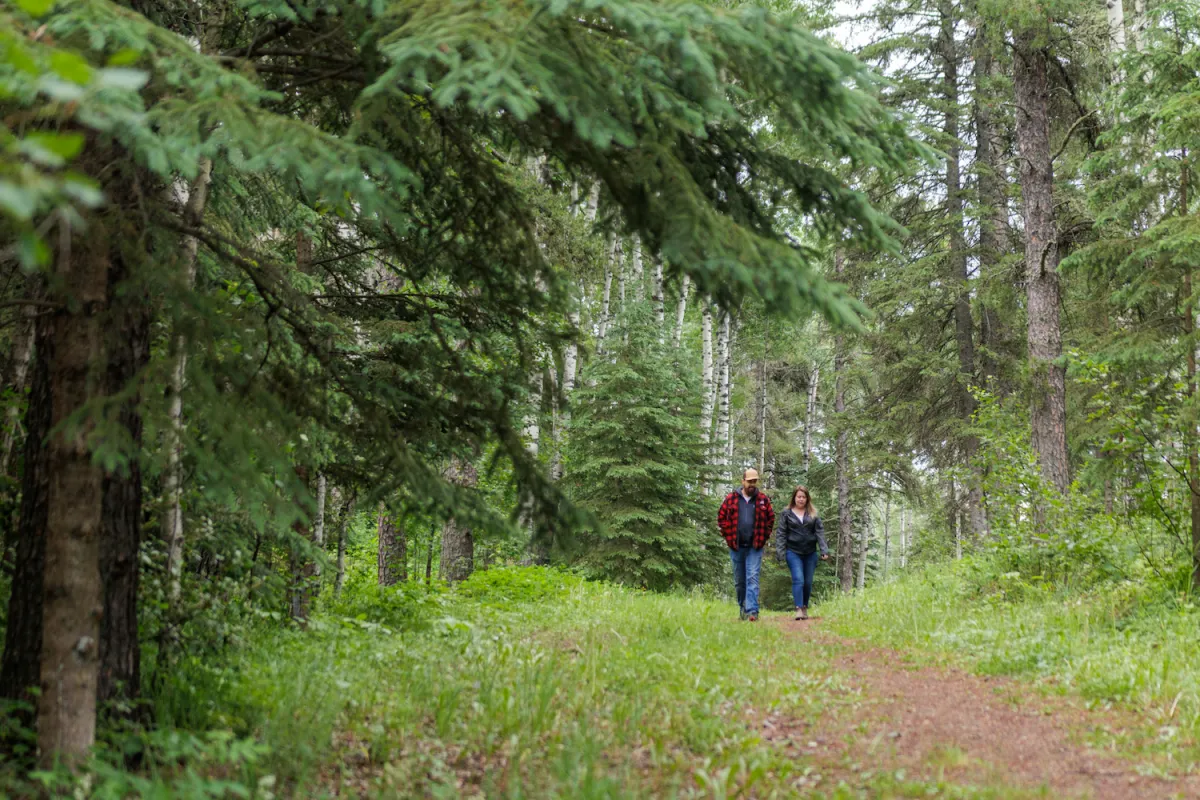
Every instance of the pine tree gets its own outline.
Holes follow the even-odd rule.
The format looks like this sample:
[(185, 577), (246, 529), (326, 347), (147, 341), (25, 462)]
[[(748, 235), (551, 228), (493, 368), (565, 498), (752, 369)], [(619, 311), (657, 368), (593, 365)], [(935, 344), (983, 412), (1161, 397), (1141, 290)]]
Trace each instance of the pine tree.
[(589, 365), (587, 387), (577, 392), (564, 479), (573, 500), (596, 517), (596, 524), (580, 534), (578, 560), (592, 575), (652, 589), (694, 584), (715, 576), (720, 540), (714, 537), (701, 494), (706, 467), (705, 449), (695, 422), (700, 410), (700, 389), (675, 348), (658, 340), (649, 303), (635, 303), (618, 323), (605, 357)]

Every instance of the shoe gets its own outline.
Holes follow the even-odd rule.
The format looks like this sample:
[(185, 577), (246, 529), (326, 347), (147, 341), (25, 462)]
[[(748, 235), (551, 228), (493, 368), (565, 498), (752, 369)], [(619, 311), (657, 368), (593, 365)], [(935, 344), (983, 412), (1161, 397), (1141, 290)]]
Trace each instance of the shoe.
[(796, 612), (794, 619), (798, 621), (806, 618), (803, 608), (797, 607)]
[(748, 621), (751, 622), (755, 622), (758, 620), (758, 616), (756, 614), (752, 614), (748, 616)]
[(746, 620), (748, 615), (747, 615), (745, 611), (740, 609), (739, 612), (739, 621), (744, 621)]
[(807, 607), (801, 607), (800, 612), (799, 619), (804, 620), (810, 619), (807, 612)]

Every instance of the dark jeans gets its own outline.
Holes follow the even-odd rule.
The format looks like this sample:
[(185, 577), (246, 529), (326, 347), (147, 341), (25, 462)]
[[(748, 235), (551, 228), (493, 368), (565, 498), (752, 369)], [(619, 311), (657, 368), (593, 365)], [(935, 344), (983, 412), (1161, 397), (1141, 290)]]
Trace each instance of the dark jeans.
[(757, 616), (759, 612), (759, 582), (763, 552), (762, 548), (743, 547), (736, 550), (729, 550), (733, 567), (735, 589), (739, 606), (743, 614)]
[(792, 580), (792, 590), (795, 606), (807, 608), (810, 601), (815, 570), (819, 557), (819, 553), (815, 551), (811, 554), (803, 555), (787, 550), (786, 558)]

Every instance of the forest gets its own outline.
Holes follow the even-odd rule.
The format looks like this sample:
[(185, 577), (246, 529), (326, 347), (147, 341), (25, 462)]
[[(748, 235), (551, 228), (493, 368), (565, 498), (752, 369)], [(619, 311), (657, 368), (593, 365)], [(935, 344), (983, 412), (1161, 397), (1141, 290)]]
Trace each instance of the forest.
[[(1200, 797), (1200, 399), (1197, 374), (1200, 100), (1200, 2), (1188, 0), (511, 0), (0, 0), (0, 750), (0, 797), (831, 797)], [(802, 486), (823, 522), (830, 558), (816, 567), (812, 620), (801, 620), (788, 565), (763, 553), (760, 622), (743, 624), (717, 510), (752, 468), (779, 515)]]

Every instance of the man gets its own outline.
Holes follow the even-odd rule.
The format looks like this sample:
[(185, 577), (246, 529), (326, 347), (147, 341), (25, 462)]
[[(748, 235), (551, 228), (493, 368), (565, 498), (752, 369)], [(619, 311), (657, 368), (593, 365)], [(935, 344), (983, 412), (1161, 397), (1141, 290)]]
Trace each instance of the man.
[(730, 549), (736, 591), (741, 618), (754, 622), (758, 617), (759, 577), (764, 548), (774, 528), (775, 515), (768, 496), (758, 491), (759, 474), (753, 469), (746, 469), (743, 474), (741, 490), (730, 493), (723, 502), (718, 512), (718, 526)]

